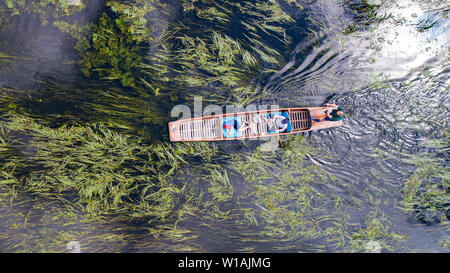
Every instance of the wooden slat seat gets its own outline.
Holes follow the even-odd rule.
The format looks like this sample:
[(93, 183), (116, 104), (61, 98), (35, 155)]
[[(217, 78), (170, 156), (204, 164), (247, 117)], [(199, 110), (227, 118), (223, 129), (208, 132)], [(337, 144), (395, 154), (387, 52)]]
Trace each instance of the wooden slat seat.
[(221, 126), (219, 126), (220, 118), (211, 118), (209, 119), (188, 120), (180, 122), (179, 127), (179, 132), (180, 136), (184, 139), (190, 140), (209, 139), (213, 139), (220, 138), (221, 130)]
[(310, 114), (308, 110), (299, 109), (297, 110), (292, 110), (290, 113), (292, 130), (295, 131), (301, 131), (310, 129), (311, 125), (311, 119)]

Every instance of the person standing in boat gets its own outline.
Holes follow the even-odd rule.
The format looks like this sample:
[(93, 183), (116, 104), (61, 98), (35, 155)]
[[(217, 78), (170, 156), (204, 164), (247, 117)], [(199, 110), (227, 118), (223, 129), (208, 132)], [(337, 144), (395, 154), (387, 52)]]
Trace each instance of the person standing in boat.
[(328, 108), (332, 108), (329, 110), (325, 110), (325, 113), (326, 115), (320, 118), (316, 118), (312, 117), (312, 120), (316, 122), (322, 122), (323, 120), (330, 121), (338, 121), (343, 119), (345, 114), (344, 109), (334, 104), (326, 104), (324, 105)]

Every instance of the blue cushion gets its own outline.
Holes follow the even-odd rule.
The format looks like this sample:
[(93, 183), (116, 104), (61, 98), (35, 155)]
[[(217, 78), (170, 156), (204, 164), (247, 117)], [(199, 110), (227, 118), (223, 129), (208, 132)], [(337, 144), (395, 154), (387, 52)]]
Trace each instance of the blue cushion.
[[(223, 131), (223, 135), (225, 138), (229, 138), (242, 136), (242, 133), (237, 130), (233, 127), (236, 120), (238, 128), (240, 128), (241, 124), (240, 123), (240, 118), (238, 117), (224, 117), (223, 120), (223, 126), (222, 124)], [(226, 130), (225, 127), (226, 123), (234, 128), (231, 130)]]

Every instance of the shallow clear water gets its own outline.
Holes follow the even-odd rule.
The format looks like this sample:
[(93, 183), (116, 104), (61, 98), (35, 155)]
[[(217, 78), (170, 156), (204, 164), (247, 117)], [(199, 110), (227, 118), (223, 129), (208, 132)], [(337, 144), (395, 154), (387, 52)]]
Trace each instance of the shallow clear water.
[[(327, 0), (310, 3), (298, 0), (302, 10), (284, 1), (279, 1), (281, 6), (294, 20), (287, 32), (293, 42), (284, 48), (273, 41), (271, 45), (280, 50), (285, 62), (278, 68), (261, 67), (246, 84), (255, 90), (251, 96), (255, 104), (288, 107), (321, 105), (328, 102), (338, 104), (347, 111), (343, 126), (329, 130), (310, 132), (294, 140), (314, 149), (306, 154), (307, 166), (314, 166), (324, 173), (320, 180), (312, 180), (311, 185), (319, 199), (312, 198), (312, 208), (304, 211), (311, 222), (302, 226), (301, 235), (292, 232), (282, 236), (272, 236), (278, 224), (282, 230), (297, 230), (286, 220), (275, 222), (270, 232), (260, 225), (248, 225), (242, 215), (234, 212), (244, 208), (258, 208), (264, 197), (255, 197), (248, 179), (231, 164), (235, 156), (250, 155), (268, 143), (261, 141), (210, 143), (221, 151), (212, 162), (228, 171), (228, 177), (234, 189), (233, 198), (221, 204), (223, 211), (230, 211), (231, 218), (210, 216), (207, 208), (180, 219), (175, 225), (185, 232), (174, 239), (168, 232), (156, 237), (149, 229), (164, 229), (165, 223), (127, 222), (109, 222), (107, 214), (99, 223), (89, 221), (89, 216), (76, 211), (77, 219), (72, 225), (64, 225), (38, 214), (26, 220), (26, 226), (20, 232), (37, 238), (32, 246), (17, 247), (20, 236), (0, 243), (1, 251), (63, 251), (68, 240), (63, 235), (67, 233), (82, 244), (81, 250), (89, 252), (118, 251), (172, 252), (185, 251), (218, 252), (268, 252), (365, 251), (347, 243), (357, 240), (354, 234), (371, 226), (367, 216), (374, 214), (387, 227), (386, 244), (392, 247), (383, 251), (408, 252), (448, 252), (448, 203), (444, 204), (444, 221), (423, 221), (413, 213), (404, 212), (400, 207), (405, 182), (418, 167), (405, 159), (423, 154), (444, 160), (443, 168), (448, 171), (448, 125), (449, 49), (450, 33), (447, 7), (439, 1), (425, 3), (410, 0), (390, 2), (381, 7), (382, 12), (391, 13), (391, 18), (362, 28), (351, 34), (342, 34), (342, 29), (353, 20), (350, 9), (336, 0)], [(21, 90), (21, 94), (51, 94), (45, 83), (62, 82), (72, 90), (80, 89), (85, 94), (95, 94), (95, 88), (107, 91), (118, 87), (117, 83), (105, 83), (83, 77), (75, 61), (77, 53), (73, 48), (74, 42), (65, 34), (51, 26), (40, 26), (37, 19), (23, 14), (11, 24), (13, 28), (6, 31), (0, 45), (0, 51), (17, 58), (0, 59), (0, 83), (5, 92), (10, 88)], [(194, 95), (202, 95), (204, 100), (223, 105), (236, 102), (227, 90), (211, 85), (203, 88), (185, 88), (177, 101), (169, 101), (164, 97), (140, 106), (165, 114), (164, 121), (168, 121), (170, 108), (181, 101), (192, 107)], [(58, 211), (58, 206), (19, 191), (16, 206), (1, 207), (1, 234), (12, 232), (7, 223), (20, 222), (33, 210), (33, 201)], [(66, 98), (58, 96), (45, 102), (49, 116), (65, 113), (77, 120), (78, 102), (109, 104), (109, 98), (76, 97), (77, 92), (73, 91)], [(345, 215), (345, 231), (341, 234), (347, 244), (336, 246), (336, 241), (327, 241), (330, 237), (308, 235), (306, 226), (320, 233), (337, 226), (338, 220), (328, 221), (335, 212)], [(280, 186), (285, 154), (297, 152), (275, 148), (272, 157), (273, 175), (260, 180), (267, 188)], [(183, 166), (175, 179), (181, 183), (194, 183), (194, 177), (205, 174), (205, 161), (194, 160)], [(169, 141), (163, 124), (156, 125), (134, 117), (128, 118), (134, 125), (149, 133), (151, 141)], [(168, 22), (160, 24), (155, 32), (163, 31), (179, 20), (192, 24), (191, 31), (195, 32), (195, 25), (178, 7)], [(95, 21), (102, 8), (101, 2), (91, 1), (87, 10), (78, 20)], [(118, 236), (119, 240), (92, 243), (91, 239), (107, 235)], [(437, 140), (444, 142), (444, 149), (430, 147), (428, 143)], [(405, 236), (405, 240), (395, 241), (387, 232)], [(287, 210), (303, 213), (298, 206), (286, 206)], [(331, 200), (340, 200), (342, 209), (337, 210)], [(242, 29), (233, 29), (237, 37), (246, 31)], [(435, 22), (430, 28), (423, 28), (426, 22)], [(290, 193), (297, 191), (294, 186), (285, 188)], [(205, 184), (200, 183), (191, 187), (204, 188)], [(304, 168), (304, 162), (294, 168)], [(286, 203), (298, 201), (289, 198)], [(150, 46), (148, 54), (154, 54)]]

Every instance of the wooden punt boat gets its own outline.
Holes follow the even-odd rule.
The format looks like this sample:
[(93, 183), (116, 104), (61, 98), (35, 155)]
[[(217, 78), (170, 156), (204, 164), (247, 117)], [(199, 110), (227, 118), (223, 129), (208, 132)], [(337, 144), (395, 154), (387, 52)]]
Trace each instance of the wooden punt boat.
[[(338, 121), (330, 121), (324, 120), (320, 122), (313, 121), (312, 118), (318, 119), (326, 116), (325, 110), (329, 110), (334, 109), (327, 106), (323, 107), (293, 108), (288, 108), (242, 112), (207, 116), (180, 120), (169, 122), (169, 133), (171, 141), (215, 141), (245, 139), (282, 135), (286, 135), (309, 131), (334, 127), (342, 125), (342, 120)], [(281, 132), (273, 131), (275, 124), (271, 125), (276, 115), (281, 115), (288, 118), (287, 128)], [(248, 126), (242, 126), (243, 124)]]

